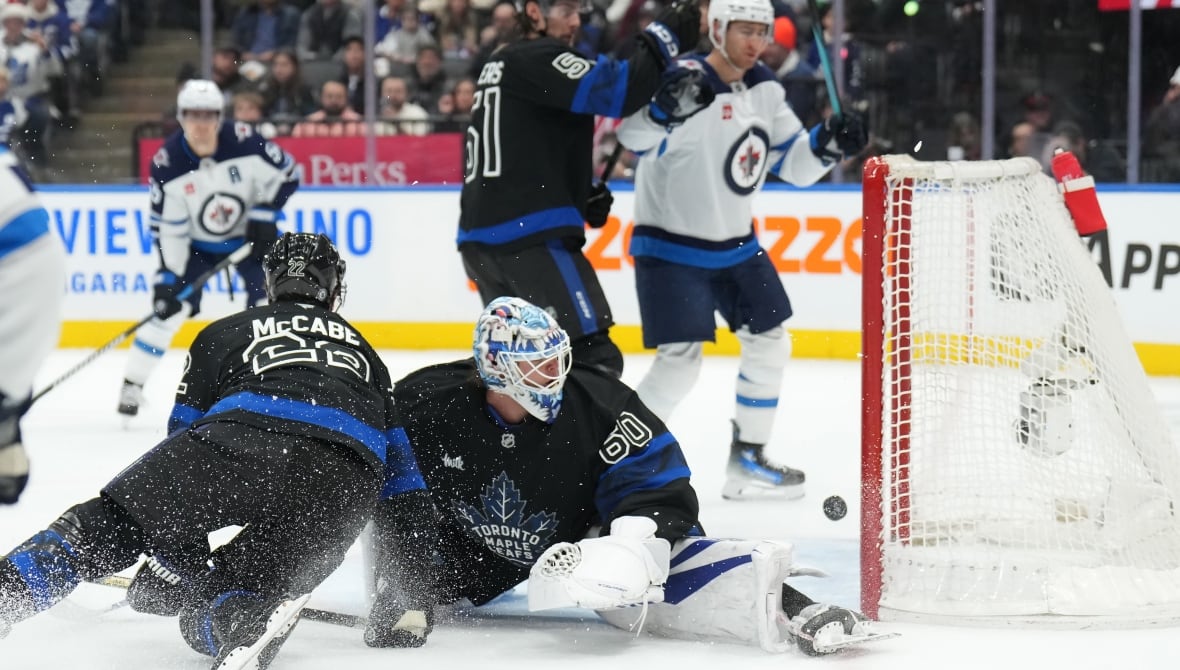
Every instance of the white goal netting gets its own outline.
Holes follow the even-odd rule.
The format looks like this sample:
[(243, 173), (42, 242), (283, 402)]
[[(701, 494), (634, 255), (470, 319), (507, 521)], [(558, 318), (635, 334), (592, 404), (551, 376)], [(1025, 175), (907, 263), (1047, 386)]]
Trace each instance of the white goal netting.
[(876, 597), (882, 618), (968, 617), (1007, 623), (1014, 621), (1138, 623), (1180, 619), (1180, 458), (1103, 276), (1074, 227), (1053, 181), (1031, 160), (966, 163), (920, 163), (902, 156), (884, 158), (865, 185), (865, 264), (878, 263), (876, 272), (866, 272), (865, 370), (880, 370), (864, 388), (880, 400), (880, 416), (866, 419), (866, 437), (879, 433), (880, 452), (866, 447), (866, 486), (880, 491), (880, 528), (864, 529), (869, 551), (881, 562), (875, 585), (866, 584), (866, 596)]

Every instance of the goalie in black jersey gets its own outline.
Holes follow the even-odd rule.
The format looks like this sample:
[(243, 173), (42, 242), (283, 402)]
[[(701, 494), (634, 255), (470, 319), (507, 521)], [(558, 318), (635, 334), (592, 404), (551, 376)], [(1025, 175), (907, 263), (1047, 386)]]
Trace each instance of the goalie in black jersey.
[[(136, 609), (180, 616), (182, 634), (195, 650), (216, 657), (213, 668), (266, 668), (296, 621), (310, 591), (336, 568), (370, 516), (382, 485), (421, 520), (430, 503), (391, 397), (389, 373), (375, 351), (349, 323), (335, 313), (343, 297), (345, 264), (326, 236), (288, 233), (278, 240), (264, 260), (269, 303), (207, 325), (193, 342), (169, 424), (170, 436), (110, 481), (97, 497), (75, 506), (0, 560), (0, 637), (15, 623), (60, 602), (83, 580), (95, 580), (131, 567), (143, 553), (151, 556), (132, 585), (128, 598)], [(232, 524), (245, 527), (209, 561), (209, 533)]]
[[(399, 476), (392, 477), (374, 517), (378, 592), (364, 637), (371, 647), (407, 647), (423, 645), (432, 628), (436, 605), (467, 599), (478, 607), (527, 579), (530, 609), (570, 606), (594, 608), (612, 625), (632, 629), (644, 617), (643, 630), (665, 636), (747, 641), (776, 652), (797, 644), (808, 654), (828, 653), (879, 636), (859, 612), (814, 602), (783, 582), (800, 571), (792, 566), (789, 544), (705, 538), (698, 517), (698, 501), (680, 444), (628, 386), (599, 369), (572, 361), (569, 337), (546, 311), (519, 298), (501, 297), (489, 303), (474, 329), (474, 357), (417, 370), (395, 384), (394, 397), (439, 516), (437, 540), (424, 561), (422, 543), (402, 541), (408, 509)], [(595, 526), (605, 535), (588, 538)]]
[(693, 49), (700, 38), (700, 13), (695, 0), (683, 0), (664, 12), (639, 35), (634, 55), (626, 62), (603, 56), (589, 61), (572, 47), (580, 24), (581, 0), (518, 0), (523, 38), (495, 51), (480, 72), (465, 143), (465, 172), (457, 241), (467, 276), (474, 282), (485, 302), (501, 295), (518, 295), (551, 311), (571, 336), (575, 359), (621, 373), (624, 358), (607, 333), (614, 319), (592, 266), (581, 251), (585, 240), (584, 225), (603, 226), (609, 214), (612, 198), (604, 183), (592, 186), (592, 153), (595, 115), (620, 118), (645, 107), (662, 84), (666, 65), (681, 52)]

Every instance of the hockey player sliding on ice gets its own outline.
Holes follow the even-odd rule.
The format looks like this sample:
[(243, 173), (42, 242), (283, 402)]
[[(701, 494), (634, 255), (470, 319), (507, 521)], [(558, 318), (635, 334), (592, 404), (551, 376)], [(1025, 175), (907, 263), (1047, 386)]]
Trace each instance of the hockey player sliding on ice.
[(763, 452), (772, 432), (784, 371), (791, 352), (790, 337), (783, 325), (793, 311), (776, 269), (755, 236), (750, 203), (770, 171), (795, 185), (811, 185), (843, 158), (861, 152), (868, 139), (861, 115), (848, 110), (807, 131), (786, 103), (783, 87), (759, 58), (772, 39), (774, 11), (769, 0), (711, 0), (707, 13), (711, 53), (683, 55), (674, 66), (703, 74), (714, 95), (709, 107), (686, 118), (675, 99), (654, 98), (651, 106), (626, 118), (617, 130), (619, 141), (641, 155), (636, 171), (636, 222), (629, 250), (635, 259), (635, 277), (645, 347), (657, 349), (652, 367), (637, 386), (639, 397), (666, 422), (699, 377), (703, 342), (715, 340), (715, 311), (720, 313), (741, 343), (731, 448), (723, 498), (740, 499), (770, 495), (795, 498), (804, 495), (804, 472), (769, 461)]
[(581, 249), (585, 242), (585, 222), (600, 228), (607, 220), (613, 198), (604, 184), (592, 185), (592, 153), (595, 115), (618, 118), (644, 106), (661, 84), (661, 74), (672, 57), (694, 47), (699, 39), (699, 11), (694, 0), (682, 0), (664, 12), (638, 36), (634, 55), (626, 62), (603, 56), (589, 61), (573, 47), (585, 3), (581, 0), (519, 0), (522, 39), (495, 51), (480, 73), (465, 144), (465, 170), (457, 241), (466, 273), (478, 289), (485, 303), (500, 295), (519, 295), (551, 311), (573, 339), (574, 358), (622, 374), (623, 356), (608, 334), (614, 320), (598, 278)]
[(0, 308), (0, 393), (0, 504), (15, 504), (28, 481), (29, 463), (22, 441), (19, 422), (29, 406), (33, 379), (43, 361), (57, 341), (61, 307), (64, 296), (62, 281), (65, 274), (65, 255), (57, 236), (50, 230), (48, 213), (33, 190), (28, 177), (13, 154), (0, 144), (0, 294), (3, 298)]
[(295, 161), (278, 146), (256, 134), (248, 123), (222, 123), (224, 101), (221, 90), (210, 80), (192, 80), (184, 84), (177, 97), (177, 114), (181, 127), (154, 156), (150, 172), (151, 226), (160, 265), (153, 290), (153, 309), (157, 317), (139, 329), (129, 354), (117, 409), (122, 415), (135, 416), (141, 403), (143, 387), (185, 319), (199, 313), (202, 291), (199, 286), (182, 302), (176, 297), (187, 285), (247, 242), (253, 245), (251, 256), (236, 267), (245, 284), (247, 308), (266, 301), (261, 258), (277, 237), (276, 216), (298, 186)]
[[(174, 603), (156, 602), (159, 613), (180, 614), (181, 632), (195, 650), (215, 657), (214, 669), (266, 668), (296, 622), (310, 591), (336, 568), (370, 516), (384, 480), (399, 496), (399, 506), (424, 519), (431, 505), (392, 403), (389, 374), (378, 355), (351, 325), (335, 313), (344, 294), (344, 263), (326, 236), (288, 233), (279, 240), (264, 261), (269, 304), (221, 319), (204, 328), (193, 343), (169, 425), (170, 436), (108, 483), (97, 497), (72, 508), (0, 560), (0, 635), (17, 622), (62, 601), (82, 580), (95, 580), (130, 567), (143, 552), (152, 556), (152, 573), (177, 588), (164, 594), (180, 596)], [(245, 526), (233, 540), (219, 548), (210, 568), (208, 533), (229, 525)]]
[[(570, 339), (549, 314), (520, 298), (493, 299), (479, 318), (474, 335), (474, 358), (422, 368), (396, 383), (394, 396), (432, 498), (441, 515), (433, 562), (402, 557), (406, 543), (396, 538), (405, 495), (381, 503), (375, 516), (378, 595), (371, 611), (364, 640), (372, 647), (410, 647), (424, 644), (433, 624), (435, 605), (465, 598), (481, 606), (527, 578), (530, 608), (577, 606), (598, 609), (608, 622), (628, 629), (647, 613), (643, 629), (657, 634), (695, 639), (742, 640), (778, 651), (796, 643), (808, 653), (820, 654), (872, 638), (871, 624), (855, 611), (817, 603), (782, 582), (792, 571), (790, 545), (704, 538), (689, 470), (677, 441), (626, 385), (597, 368), (571, 362)], [(610, 535), (585, 540), (596, 524)], [(400, 493), (396, 479), (388, 493)]]

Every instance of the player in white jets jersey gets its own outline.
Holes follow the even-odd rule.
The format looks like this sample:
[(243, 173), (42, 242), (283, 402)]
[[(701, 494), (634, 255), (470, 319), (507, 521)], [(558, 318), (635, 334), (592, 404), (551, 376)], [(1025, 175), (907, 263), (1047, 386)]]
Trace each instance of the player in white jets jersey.
[(654, 364), (636, 389), (644, 403), (665, 421), (694, 384), (700, 370), (702, 342), (715, 340), (715, 311), (720, 312), (739, 339), (741, 351), (728, 475), (722, 496), (733, 500), (771, 492), (795, 498), (803, 494), (804, 473), (767, 461), (763, 452), (772, 430), (784, 367), (790, 355), (790, 340), (782, 325), (793, 312), (776, 270), (753, 234), (751, 200), (770, 172), (795, 185), (809, 185), (824, 176), (840, 158), (860, 152), (868, 140), (861, 116), (847, 111), (807, 131), (785, 101), (785, 92), (771, 71), (757, 60), (769, 43), (774, 17), (770, 0), (712, 0), (707, 15), (712, 52), (681, 57), (679, 66), (704, 70), (715, 94), (709, 107), (684, 120), (666, 112), (677, 104), (657, 98), (648, 108), (625, 119), (617, 131), (620, 142), (642, 154), (636, 170), (636, 224), (631, 243), (645, 347), (658, 349)]
[(60, 242), (49, 228), (49, 215), (34, 192), (28, 178), (12, 153), (0, 145), (0, 340), (3, 344), (0, 348), (0, 503), (15, 503), (27, 481), (29, 465), (21, 440), (19, 420), (28, 408), (33, 378), (44, 358), (57, 342), (61, 306), (64, 295), (65, 256)]
[(248, 123), (222, 123), (223, 97), (215, 83), (205, 80), (191, 80), (183, 86), (176, 101), (181, 129), (171, 136), (154, 156), (151, 171), (151, 224), (160, 264), (153, 293), (154, 318), (137, 332), (128, 360), (117, 410), (124, 415), (135, 416), (142, 397), (142, 388), (185, 319), (200, 312), (201, 288), (197, 287), (183, 302), (176, 297), (183, 288), (245, 243), (253, 244), (252, 255), (236, 267), (245, 284), (247, 308), (266, 301), (262, 257), (277, 237), (276, 216), (299, 184), (295, 161), (278, 146), (256, 134)]

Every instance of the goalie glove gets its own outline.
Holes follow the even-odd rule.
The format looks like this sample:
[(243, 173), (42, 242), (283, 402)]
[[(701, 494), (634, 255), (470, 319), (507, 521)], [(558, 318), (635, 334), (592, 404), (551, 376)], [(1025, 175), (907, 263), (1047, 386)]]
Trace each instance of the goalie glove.
[(704, 71), (694, 67), (675, 67), (664, 72), (661, 79), (661, 83), (648, 107), (648, 114), (654, 122), (667, 128), (672, 128), (681, 124), (689, 118), (709, 106), (715, 98), (715, 93), (709, 84)]
[(663, 586), (668, 577), (670, 558), (670, 543), (655, 537), (656, 523), (647, 517), (625, 516), (612, 521), (610, 535), (582, 540), (575, 543), (557, 543), (545, 551), (531, 569), (528, 584), (528, 599), (530, 611), (564, 607), (579, 607), (593, 609), (606, 609), (663, 601)]
[(854, 110), (846, 110), (840, 115), (832, 115), (810, 130), (810, 147), (814, 155), (822, 160), (826, 164), (839, 161), (862, 152), (868, 141), (868, 131), (866, 119)]

